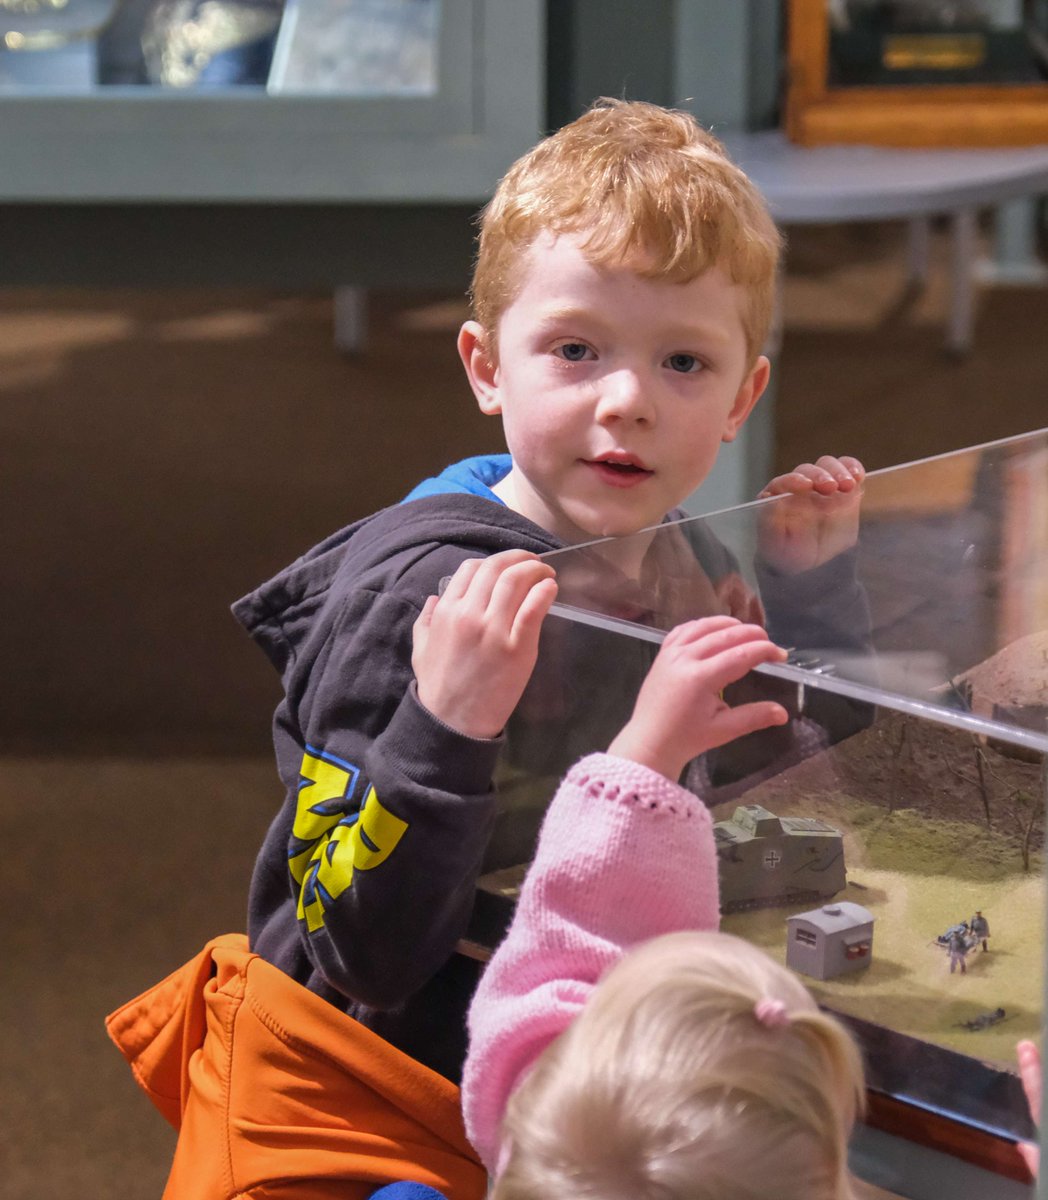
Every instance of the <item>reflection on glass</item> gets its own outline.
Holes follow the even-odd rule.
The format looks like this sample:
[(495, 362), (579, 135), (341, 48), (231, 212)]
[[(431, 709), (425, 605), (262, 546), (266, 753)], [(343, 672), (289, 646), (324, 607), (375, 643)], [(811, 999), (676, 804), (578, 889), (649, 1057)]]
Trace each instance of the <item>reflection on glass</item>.
[(141, 35), (142, 54), (148, 82), (169, 87), (226, 86), (240, 84), (262, 85), (266, 81), (284, 5), (283, 0), (155, 0), (146, 13)]
[(76, 41), (95, 37), (113, 16), (120, 0), (0, 0), (0, 45), (5, 51), (24, 52), (56, 49)]
[(121, 0), (0, 0), (0, 88), (7, 89), (36, 86), (86, 88), (93, 84), (95, 76), (95, 41), (113, 19)]
[(1048, 77), (1048, 44), (1046, 40), (1048, 7), (1043, 0), (826, 0), (830, 39), (828, 82), (832, 87), (957, 84), (1026, 84), (1042, 82)]
[(792, 653), (788, 665), (763, 667), (725, 692), (728, 703), (773, 696), (791, 713), (789, 724), (750, 735), (690, 763), (682, 778), (714, 811), (724, 927), (759, 944), (800, 973), (820, 1001), (852, 1023), (865, 1047), (873, 1089), (1006, 1138), (1031, 1135), (1026, 1106), (1013, 1066), (1016, 1040), (1040, 1035), (1043, 1002), (1045, 753), (1048, 749), (1048, 430), (869, 475), (859, 499), (784, 496), (550, 554), (559, 581), (556, 616), (546, 622), (536, 672), (509, 726), (499, 780), (500, 811), (470, 937), (484, 945), (496, 940), (529, 859), (538, 822), (562, 772), (582, 754), (606, 747), (625, 720), (665, 631), (684, 620), (725, 612), (763, 623)]
[(0, 90), (45, 89), (60, 91), (88, 91), (97, 87), (150, 85), (186, 89), (245, 86), (280, 92), (329, 93), (358, 97), (432, 97), (438, 90), (438, 57), (441, 13), (439, 0), (0, 0)]
[[(830, 690), (1041, 750), (1048, 749), (1048, 430), (868, 475), (853, 550), (856, 574), (819, 573), (817, 604), (805, 588), (784, 586), (843, 503), (841, 498), (781, 496), (703, 518), (691, 518), (628, 538), (575, 547), (549, 556), (559, 572), (559, 612), (654, 641), (680, 620), (740, 609), (743, 587), (751, 597), (775, 588), (779, 601), (769, 629), (794, 652), (790, 664), (760, 669), (803, 686)], [(734, 569), (725, 574), (717, 558), (729, 547)], [(865, 600), (854, 594), (857, 581)]]
[(360, 96), (432, 96), (437, 90), (437, 57), (440, 11), (439, 0), (289, 0), (286, 16), (278, 41), (269, 82), (272, 91), (327, 91)]

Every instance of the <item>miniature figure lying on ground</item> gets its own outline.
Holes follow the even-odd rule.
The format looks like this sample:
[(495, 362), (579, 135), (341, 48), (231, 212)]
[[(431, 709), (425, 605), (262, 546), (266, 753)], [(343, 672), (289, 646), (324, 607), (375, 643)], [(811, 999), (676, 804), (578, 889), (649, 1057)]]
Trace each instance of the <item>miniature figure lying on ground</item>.
[(969, 1020), (958, 1022), (958, 1026), (974, 1032), (978, 1032), (997, 1024), (1006, 1019), (1006, 1012), (1003, 1007), (999, 1007), (991, 1012), (987, 1012)]

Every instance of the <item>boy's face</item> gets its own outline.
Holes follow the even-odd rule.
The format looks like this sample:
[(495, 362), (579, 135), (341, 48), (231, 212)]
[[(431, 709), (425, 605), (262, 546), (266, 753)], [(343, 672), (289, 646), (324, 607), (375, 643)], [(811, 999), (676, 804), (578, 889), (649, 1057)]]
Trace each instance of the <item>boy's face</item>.
[(567, 542), (631, 533), (657, 523), (701, 484), (713, 465), (721, 441), (732, 441), (767, 383), (769, 363), (761, 357), (751, 369), (741, 313), (743, 294), (717, 267), (686, 284), (645, 278), (626, 266), (592, 266), (584, 256), (575, 235), (541, 238), (529, 249), (522, 286), (498, 324), (498, 365), (487, 360), (480, 326), (468, 321), (459, 335), (459, 350), (482, 411), (501, 415), (514, 467), (495, 490), (509, 506)]

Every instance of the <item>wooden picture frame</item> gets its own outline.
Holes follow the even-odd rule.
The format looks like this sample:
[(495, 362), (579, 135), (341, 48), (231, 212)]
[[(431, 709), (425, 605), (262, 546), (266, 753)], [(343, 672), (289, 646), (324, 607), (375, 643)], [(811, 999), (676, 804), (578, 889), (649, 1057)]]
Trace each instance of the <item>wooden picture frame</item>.
[(863, 143), (910, 147), (938, 147), (1019, 146), (1048, 142), (1048, 82), (1005, 84), (942, 84), (839, 87), (830, 84), (830, 25), (827, 0), (787, 0), (787, 72), (784, 121), (787, 137), (800, 144)]

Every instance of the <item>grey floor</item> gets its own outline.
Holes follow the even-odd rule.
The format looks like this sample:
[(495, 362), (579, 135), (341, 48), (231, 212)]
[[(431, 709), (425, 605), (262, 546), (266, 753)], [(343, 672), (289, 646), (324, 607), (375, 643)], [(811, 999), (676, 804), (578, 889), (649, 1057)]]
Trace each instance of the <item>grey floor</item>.
[[(4, 450), (2, 544), (8, 566), (0, 599), (5, 637), (0, 812), (7, 855), (0, 877), (0, 1079), (0, 1189), (8, 1200), (45, 1200), (58, 1196), (152, 1200), (160, 1194), (173, 1136), (137, 1089), (101, 1027), (105, 1013), (189, 957), (210, 934), (243, 927), (244, 892), (256, 846), (279, 798), (269, 758), (268, 721), (277, 690), (271, 671), (228, 615), (228, 603), (328, 532), (401, 495), (420, 475), (458, 456), (499, 446), (497, 432), (474, 409), (452, 346), (462, 302), (436, 294), (375, 297), (368, 353), (349, 360), (332, 349), (328, 296), (253, 292), (86, 293), (0, 291), (0, 428)], [(903, 294), (902, 230), (890, 226), (794, 230), (790, 254), (785, 347), (778, 367), (777, 458), (781, 468), (823, 451), (856, 453), (873, 468), (1048, 425), (1048, 291), (989, 289), (981, 294), (975, 347), (961, 362), (942, 353), (942, 275), (921, 298)]]

